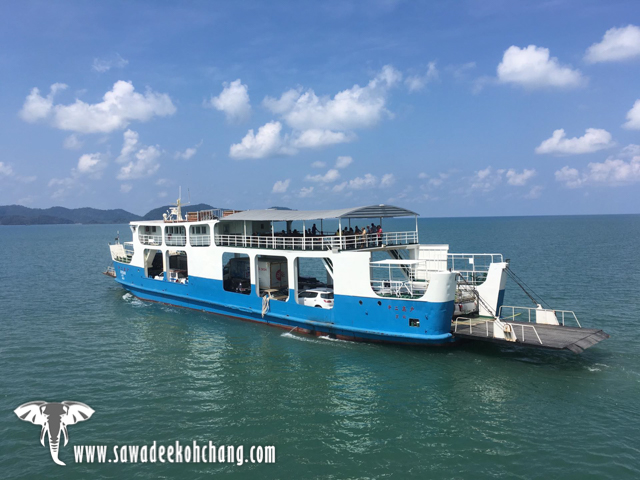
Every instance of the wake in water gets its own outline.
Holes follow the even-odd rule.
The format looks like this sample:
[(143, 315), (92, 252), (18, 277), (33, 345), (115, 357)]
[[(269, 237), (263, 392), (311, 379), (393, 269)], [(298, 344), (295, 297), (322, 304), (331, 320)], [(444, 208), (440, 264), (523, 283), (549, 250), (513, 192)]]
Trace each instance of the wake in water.
[(128, 292), (126, 292), (122, 297), (126, 302), (132, 304), (130, 305), (146, 307), (149, 305), (147, 302), (144, 302)]
[(328, 336), (313, 337), (304, 335), (295, 335), (291, 332), (288, 332), (281, 334), (281, 337), (289, 338), (301, 341), (319, 344), (323, 344), (328, 341), (340, 344), (348, 344), (352, 343), (348, 341), (331, 338)]

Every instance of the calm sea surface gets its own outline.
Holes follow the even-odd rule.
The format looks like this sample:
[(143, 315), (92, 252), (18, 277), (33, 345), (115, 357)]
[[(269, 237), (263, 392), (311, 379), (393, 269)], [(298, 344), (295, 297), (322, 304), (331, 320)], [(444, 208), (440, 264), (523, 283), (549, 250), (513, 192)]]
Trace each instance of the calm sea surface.
[[(136, 300), (102, 272), (109, 262), (107, 242), (127, 226), (34, 226), (0, 227), (0, 433), (0, 478), (208, 478), (220, 473), (233, 478), (399, 478), (640, 479), (640, 215), (609, 216), (448, 219), (420, 219), (420, 240), (424, 243), (449, 243), (453, 252), (499, 252), (510, 258), (513, 270), (555, 308), (573, 309), (584, 326), (603, 328), (612, 337), (580, 355), (479, 344), (430, 349), (343, 342), (289, 334), (280, 329)], [(176, 441), (246, 445), (276, 445), (276, 465), (75, 464), (72, 445), (129, 445), (170, 444)], [(69, 427), (70, 443), (59, 452), (67, 467), (56, 466), (39, 442), (39, 427), (19, 420), (12, 411), (20, 404), (33, 400), (85, 402), (96, 411), (91, 420)], [(516, 286), (509, 283), (506, 304), (530, 305)], [(412, 222), (396, 221), (397, 229), (411, 228)]]

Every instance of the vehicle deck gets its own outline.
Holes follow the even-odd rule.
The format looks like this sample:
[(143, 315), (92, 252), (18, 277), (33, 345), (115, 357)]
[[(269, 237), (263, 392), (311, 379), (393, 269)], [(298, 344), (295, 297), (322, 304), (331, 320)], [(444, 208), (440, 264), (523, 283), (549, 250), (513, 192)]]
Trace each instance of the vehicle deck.
[(559, 350), (569, 350), (577, 354), (609, 337), (604, 331), (597, 329), (582, 328), (557, 325), (549, 325), (525, 322), (511, 321), (507, 322), (512, 326), (517, 339), (515, 342), (493, 337), (494, 320), (490, 318), (479, 317), (456, 320), (452, 321), (452, 334), (456, 337), (471, 340), (487, 341), (496, 343), (527, 346)]

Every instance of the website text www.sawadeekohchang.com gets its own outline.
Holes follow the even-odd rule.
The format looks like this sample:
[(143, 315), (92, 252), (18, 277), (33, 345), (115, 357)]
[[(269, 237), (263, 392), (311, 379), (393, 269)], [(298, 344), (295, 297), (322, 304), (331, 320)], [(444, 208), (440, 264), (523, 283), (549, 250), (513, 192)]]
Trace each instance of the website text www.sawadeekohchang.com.
[(104, 445), (78, 445), (74, 446), (75, 463), (215, 463), (234, 464), (240, 466), (246, 463), (255, 464), (261, 464), (276, 463), (275, 446), (253, 446), (245, 448), (244, 446), (223, 445), (217, 446), (211, 442), (200, 444), (195, 441), (183, 445), (178, 440), (174, 444), (160, 445), (155, 441), (150, 445), (116, 445), (111, 447)]

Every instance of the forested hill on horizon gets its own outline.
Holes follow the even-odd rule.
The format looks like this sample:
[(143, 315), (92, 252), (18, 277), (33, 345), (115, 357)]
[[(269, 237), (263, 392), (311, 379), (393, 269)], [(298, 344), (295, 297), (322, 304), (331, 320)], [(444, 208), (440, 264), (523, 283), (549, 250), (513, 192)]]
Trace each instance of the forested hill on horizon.
[[(70, 209), (62, 207), (52, 207), (44, 209), (27, 207), (19, 205), (8, 205), (0, 207), (0, 225), (31, 225), (54, 224), (119, 224), (137, 220), (154, 220), (161, 219), (163, 214), (169, 209), (170, 205), (163, 206), (152, 210), (142, 217), (122, 209), (114, 209), (104, 210), (86, 207), (82, 208)], [(182, 206), (182, 213), (216, 208), (206, 204)]]

